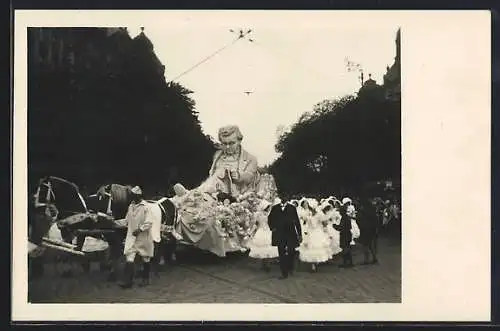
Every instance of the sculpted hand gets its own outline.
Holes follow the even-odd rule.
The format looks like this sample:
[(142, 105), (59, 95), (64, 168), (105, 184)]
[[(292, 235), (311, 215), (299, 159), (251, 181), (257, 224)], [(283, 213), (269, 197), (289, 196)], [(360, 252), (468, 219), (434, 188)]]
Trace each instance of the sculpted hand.
[(219, 168), (218, 170), (217, 168), (216, 175), (217, 177), (221, 179), (224, 178), (225, 174), (225, 169)]
[(236, 170), (231, 170), (230, 173), (231, 178), (234, 180), (239, 180), (240, 176), (239, 172)]

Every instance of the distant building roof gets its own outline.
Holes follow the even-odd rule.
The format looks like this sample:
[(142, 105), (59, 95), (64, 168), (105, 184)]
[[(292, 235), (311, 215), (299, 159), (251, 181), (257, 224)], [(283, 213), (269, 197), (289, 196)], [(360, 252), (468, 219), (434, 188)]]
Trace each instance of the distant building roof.
[(141, 27), (141, 33), (137, 35), (134, 39), (136, 41), (144, 43), (144, 46), (145, 44), (147, 48), (153, 50), (154, 48), (153, 44), (150, 39), (146, 36), (144, 32), (144, 28)]
[(368, 86), (366, 87), (373, 86), (377, 85), (376, 81), (373, 79), (372, 78), (370, 73), (369, 75), (369, 79), (364, 82), (363, 85), (364, 86)]

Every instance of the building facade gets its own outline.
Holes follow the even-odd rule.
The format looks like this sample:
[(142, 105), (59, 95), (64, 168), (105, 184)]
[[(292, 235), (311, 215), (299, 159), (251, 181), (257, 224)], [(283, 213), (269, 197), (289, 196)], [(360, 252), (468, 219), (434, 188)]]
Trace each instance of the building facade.
[(396, 46), (396, 54), (392, 66), (388, 67), (385, 75), (384, 76), (384, 81), (385, 97), (391, 100), (400, 101), (401, 97), (401, 29), (397, 30), (395, 42)]
[[(363, 96), (370, 95), (379, 98), (384, 98), (388, 100), (400, 101), (401, 97), (401, 36), (400, 29), (398, 29), (395, 40), (396, 48), (396, 53), (393, 64), (387, 67), (387, 70), (383, 77), (383, 85), (379, 85), (376, 81), (372, 79), (370, 74), (368, 80), (362, 80), (362, 86), (357, 95)], [(363, 77), (363, 72), (360, 76)]]

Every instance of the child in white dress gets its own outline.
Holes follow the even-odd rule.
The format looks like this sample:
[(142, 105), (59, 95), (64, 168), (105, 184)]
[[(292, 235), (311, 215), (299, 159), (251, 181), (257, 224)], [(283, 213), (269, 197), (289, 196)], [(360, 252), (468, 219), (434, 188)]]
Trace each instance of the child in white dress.
[(308, 203), (311, 211), (311, 216), (307, 218), (307, 232), (303, 238), (303, 241), (299, 248), (299, 258), (302, 262), (311, 263), (311, 269), (314, 273), (317, 269), (317, 264), (328, 261), (330, 258), (330, 245), (328, 236), (323, 229), (322, 222), (322, 215), (318, 210), (319, 206), (315, 199), (308, 199)]
[(307, 233), (307, 228), (308, 222), (309, 224), (308, 218), (312, 215), (311, 212), (307, 198), (302, 198), (298, 203), (297, 212), (301, 224), (302, 234), (302, 238), (304, 238)]
[(256, 222), (257, 230), (247, 246), (250, 250), (249, 255), (250, 258), (260, 259), (262, 261), (262, 265), (261, 269), (265, 271), (269, 271), (268, 260), (278, 257), (278, 250), (276, 246), (272, 246), (271, 241), (272, 237), (272, 233), (268, 225), (268, 215), (271, 208), (271, 204), (265, 200), (261, 206), (262, 209), (257, 212), (255, 216), (256, 218)]
[(321, 207), (322, 219), (323, 228), (325, 232), (328, 236), (330, 245), (329, 246), (330, 250), (329, 253), (331, 258), (339, 253), (343, 250), (340, 247), (340, 236), (338, 231), (334, 229), (333, 224), (340, 224), (340, 220), (341, 216), (340, 213), (330, 202), (326, 201)]

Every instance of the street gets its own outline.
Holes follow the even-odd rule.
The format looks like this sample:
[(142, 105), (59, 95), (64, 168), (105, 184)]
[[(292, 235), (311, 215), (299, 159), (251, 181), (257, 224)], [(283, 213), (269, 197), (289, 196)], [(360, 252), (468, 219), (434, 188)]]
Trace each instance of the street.
[(388, 238), (381, 238), (379, 242), (379, 265), (360, 265), (364, 255), (359, 247), (354, 248), (354, 262), (356, 266), (351, 269), (338, 268), (342, 258), (337, 257), (329, 263), (320, 265), (316, 273), (311, 273), (307, 264), (299, 263), (293, 276), (285, 280), (279, 280), (279, 265), (275, 263), (271, 265), (271, 272), (260, 271), (260, 262), (243, 256), (231, 256), (223, 259), (191, 249), (185, 249), (179, 252), (177, 265), (169, 266), (156, 277), (152, 277), (151, 285), (144, 288), (135, 286), (131, 289), (123, 290), (115, 283), (106, 282), (106, 273), (99, 270), (97, 262), (93, 262), (89, 275), (78, 269), (73, 277), (64, 277), (57, 273), (53, 264), (46, 264), (43, 277), (29, 281), (29, 301), (33, 303), (374, 303), (378, 302), (391, 303), (401, 302), (401, 250), (400, 243)]

